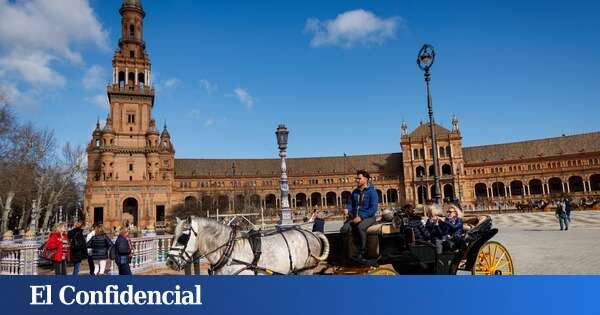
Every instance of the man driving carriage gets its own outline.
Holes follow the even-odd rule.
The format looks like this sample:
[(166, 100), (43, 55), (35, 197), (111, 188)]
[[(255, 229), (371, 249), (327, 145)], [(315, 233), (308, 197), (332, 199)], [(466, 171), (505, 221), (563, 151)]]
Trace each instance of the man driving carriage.
[(370, 174), (365, 170), (358, 170), (355, 180), (358, 187), (352, 193), (350, 198), (347, 203), (346, 209), (344, 209), (346, 220), (339, 233), (348, 234), (354, 230), (355, 239), (358, 238), (357, 246), (358, 252), (354, 259), (360, 262), (365, 262), (364, 257), (367, 240), (367, 229), (376, 222), (376, 213), (378, 209), (378, 195), (373, 184), (370, 181)]

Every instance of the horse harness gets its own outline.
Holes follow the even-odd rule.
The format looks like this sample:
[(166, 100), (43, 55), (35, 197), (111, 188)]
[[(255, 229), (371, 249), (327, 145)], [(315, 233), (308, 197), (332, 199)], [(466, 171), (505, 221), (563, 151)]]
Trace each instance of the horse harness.
[[(289, 244), (284, 232), (288, 230), (296, 230), (302, 234), (307, 243), (308, 257), (316, 257), (311, 253), (309, 241), (305, 233), (297, 227), (288, 228), (284, 229), (280, 228), (272, 232), (264, 233), (260, 230), (251, 230), (246, 236), (236, 237), (237, 233), (237, 226), (233, 226), (228, 241), (222, 245), (199, 257), (205, 257), (225, 247), (224, 252), (216, 263), (210, 266), (208, 270), (209, 275), (212, 275), (226, 265), (230, 261), (236, 264), (245, 266), (232, 275), (237, 275), (244, 271), (248, 270), (253, 271), (255, 275), (262, 273), (273, 275), (285, 275), (285, 273), (277, 272), (257, 265), (262, 253), (262, 237), (273, 236), (271, 235), (280, 234), (284, 240), (288, 250), (289, 266), (290, 274), (297, 274), (301, 272), (315, 268), (317, 265), (305, 267), (297, 269), (293, 267), (293, 261)], [(251, 262), (244, 261), (231, 257), (234, 247), (236, 241), (242, 239), (247, 239), (253, 252), (253, 258)], [(321, 241), (317, 238), (319, 242)]]

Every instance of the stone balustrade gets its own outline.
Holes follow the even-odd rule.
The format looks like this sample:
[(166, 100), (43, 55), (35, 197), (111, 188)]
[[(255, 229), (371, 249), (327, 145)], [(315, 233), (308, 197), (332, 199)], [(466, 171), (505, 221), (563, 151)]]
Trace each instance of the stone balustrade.
[[(39, 258), (39, 248), (42, 243), (40, 240), (27, 241), (23, 240), (17, 240), (13, 241), (0, 241), (0, 275), (38, 275), (38, 264), (46, 261)], [(134, 252), (130, 266), (133, 273), (139, 273), (164, 266), (167, 258), (167, 253), (171, 245), (172, 235), (158, 235), (138, 237), (130, 239), (134, 248)], [(118, 273), (115, 267), (113, 273)]]

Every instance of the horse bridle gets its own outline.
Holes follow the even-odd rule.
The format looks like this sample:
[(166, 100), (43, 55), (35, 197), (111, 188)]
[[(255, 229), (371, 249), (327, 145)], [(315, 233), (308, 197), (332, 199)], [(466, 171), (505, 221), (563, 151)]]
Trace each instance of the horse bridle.
[[(208, 252), (196, 258), (199, 259), (204, 258), (226, 246), (226, 248), (224, 252), (217, 261), (216, 263), (209, 268), (209, 274), (213, 274), (217, 270), (225, 266), (231, 257), (231, 253), (233, 252), (234, 245), (236, 240), (237, 230), (236, 226), (233, 226), (231, 230), (230, 236), (227, 242)], [(177, 248), (178, 256), (184, 261), (182, 266), (176, 259), (174, 262), (180, 270), (182, 269), (194, 260), (193, 253), (192, 255), (188, 254), (187, 249), (191, 232), (197, 239), (198, 233), (193, 228), (192, 224), (190, 223), (188, 228), (184, 229), (182, 233), (176, 241), (177, 243), (182, 243), (183, 247)], [(179, 238), (183, 237), (185, 236), (186, 240), (182, 242), (179, 241)], [(170, 249), (173, 250), (173, 245)]]

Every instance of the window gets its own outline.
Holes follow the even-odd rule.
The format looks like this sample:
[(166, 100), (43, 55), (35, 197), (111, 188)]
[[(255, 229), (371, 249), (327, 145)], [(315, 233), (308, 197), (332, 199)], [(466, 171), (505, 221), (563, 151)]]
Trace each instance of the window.
[(130, 27), (130, 37), (133, 38), (135, 37), (135, 28), (133, 24), (131, 24)]
[(133, 171), (133, 164), (129, 164), (129, 171)]
[(128, 123), (130, 124), (134, 124), (135, 122), (135, 114), (127, 114)]
[(135, 58), (135, 53), (132, 49), (130, 52), (130, 58)]

